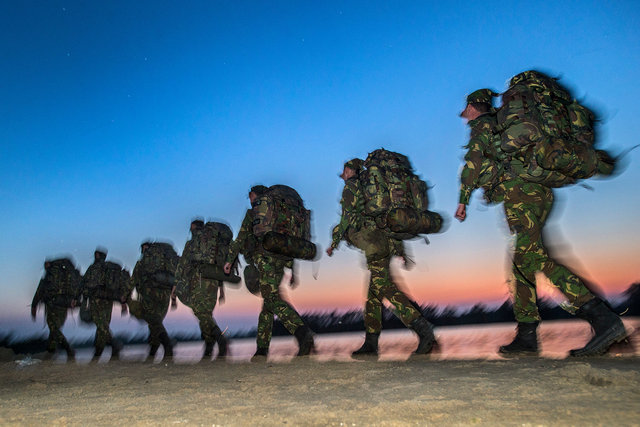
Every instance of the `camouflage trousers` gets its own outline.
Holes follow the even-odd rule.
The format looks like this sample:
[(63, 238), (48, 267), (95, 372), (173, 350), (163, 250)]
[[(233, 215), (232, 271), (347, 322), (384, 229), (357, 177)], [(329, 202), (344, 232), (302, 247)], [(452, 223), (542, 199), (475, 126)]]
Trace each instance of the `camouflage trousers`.
[(297, 328), (304, 325), (304, 323), (294, 308), (282, 298), (279, 288), (284, 275), (284, 267), (287, 266), (289, 261), (284, 261), (278, 258), (262, 254), (255, 256), (255, 263), (260, 274), (260, 290), (263, 301), (262, 309), (258, 319), (257, 336), (257, 346), (260, 348), (268, 348), (271, 340), (274, 316), (277, 316), (287, 330), (293, 334)]
[(167, 313), (170, 301), (171, 289), (163, 288), (149, 288), (141, 292), (139, 296), (141, 308), (142, 319), (148, 324), (149, 332), (149, 344), (153, 347), (158, 347), (161, 343), (160, 337), (167, 332), (162, 323)]
[(390, 274), (390, 262), (391, 258), (388, 257), (381, 260), (366, 262), (371, 275), (369, 285), (367, 300), (365, 305), (364, 322), (366, 332), (376, 334), (381, 332), (382, 326), (382, 302), (385, 297), (394, 307), (394, 314), (399, 317), (404, 324), (408, 326), (421, 315), (412, 302), (397, 286), (393, 281)]
[(214, 343), (216, 340), (216, 333), (219, 328), (213, 317), (213, 312), (217, 302), (220, 282), (213, 280), (205, 279), (201, 279), (200, 274), (195, 274), (190, 277), (188, 284), (190, 291), (189, 299), (181, 301), (190, 308), (198, 320), (202, 339), (207, 343)]
[(110, 328), (110, 323), (112, 315), (113, 305), (113, 300), (109, 299), (96, 298), (90, 297), (90, 302), (89, 307), (92, 319), (96, 326), (96, 332), (94, 345), (97, 352), (103, 350), (107, 345), (111, 345), (113, 340)]
[(61, 330), (66, 320), (68, 307), (58, 305), (51, 303), (45, 303), (45, 316), (47, 325), (49, 329), (49, 334), (47, 342), (47, 352), (54, 352), (59, 347), (66, 349), (70, 347), (66, 339)]
[(512, 273), (514, 278), (513, 298), (514, 302), (513, 306), (515, 317), (518, 322), (535, 322), (540, 320), (537, 304), (536, 282), (535, 273), (541, 272), (567, 297), (572, 309), (577, 309), (593, 297), (580, 278), (564, 266), (558, 263), (550, 257), (543, 243), (542, 231), (553, 204), (554, 199), (552, 190), (539, 184), (526, 182), (519, 179), (513, 179), (502, 184), (504, 192), (504, 208), (508, 224), (511, 231), (515, 236), (515, 240)]

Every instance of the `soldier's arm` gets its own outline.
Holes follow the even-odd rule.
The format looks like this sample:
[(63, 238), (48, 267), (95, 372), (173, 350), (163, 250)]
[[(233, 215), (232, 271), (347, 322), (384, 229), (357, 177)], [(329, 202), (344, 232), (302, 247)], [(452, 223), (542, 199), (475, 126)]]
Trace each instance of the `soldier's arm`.
[(332, 242), (330, 247), (333, 249), (337, 248), (341, 240), (343, 240), (350, 223), (351, 216), (357, 214), (356, 209), (356, 196), (357, 198), (355, 183), (351, 183), (348, 181), (345, 185), (340, 202), (342, 210), (340, 221), (336, 227), (334, 227), (332, 234)]
[(226, 260), (227, 264), (233, 264), (241, 250), (244, 246), (246, 241), (253, 231), (253, 223), (252, 218), (248, 210), (242, 222), (242, 223), (236, 239), (230, 243), (229, 247), (229, 251)]
[(478, 188), (478, 179), (480, 175), (482, 164), (485, 158), (486, 148), (490, 142), (492, 134), (488, 124), (479, 123), (472, 127), (470, 140), (466, 147), (467, 151), (464, 158), (465, 162), (460, 177), (460, 191), (459, 204), (468, 205), (473, 191)]
[(45, 280), (43, 277), (40, 281), (36, 291), (33, 298), (31, 305), (31, 315), (34, 320), (35, 320), (37, 309), (38, 304), (43, 300), (43, 295), (46, 284)]

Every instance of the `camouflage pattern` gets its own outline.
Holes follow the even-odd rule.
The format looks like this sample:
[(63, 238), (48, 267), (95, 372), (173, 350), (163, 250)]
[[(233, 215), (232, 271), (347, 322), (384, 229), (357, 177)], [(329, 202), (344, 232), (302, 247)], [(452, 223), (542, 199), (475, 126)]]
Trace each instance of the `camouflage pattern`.
[(316, 256), (317, 250), (316, 245), (305, 239), (276, 232), (270, 231), (263, 236), (262, 245), (265, 250), (271, 253), (282, 256), (305, 260), (313, 260)]
[(265, 254), (260, 254), (255, 257), (255, 262), (260, 274), (260, 292), (263, 299), (263, 306), (258, 321), (257, 347), (262, 348), (268, 348), (271, 337), (274, 314), (278, 317), (288, 331), (293, 334), (297, 328), (304, 325), (304, 323), (297, 312), (289, 303), (284, 300), (280, 294), (279, 289), (284, 273), (284, 268), (291, 265), (290, 260), (285, 260)]
[(91, 318), (97, 329), (96, 330), (94, 345), (97, 353), (100, 353), (107, 345), (111, 345), (113, 341), (112, 333), (109, 326), (112, 316), (113, 304), (113, 300), (109, 299), (93, 298), (89, 298), (89, 307)]
[(365, 305), (364, 319), (366, 332), (373, 333), (380, 333), (382, 326), (382, 301), (385, 297), (394, 307), (394, 314), (399, 317), (408, 328), (415, 319), (421, 317), (421, 313), (416, 309), (413, 303), (397, 286), (393, 281), (390, 272), (390, 264), (391, 256), (377, 261), (367, 261), (367, 267), (371, 274), (366, 304)]
[(551, 282), (555, 286), (566, 296), (570, 305), (567, 310), (574, 311), (593, 298), (591, 294), (579, 277), (564, 266), (558, 263), (550, 257), (543, 243), (542, 230), (553, 205), (554, 198), (552, 190), (542, 185), (525, 181), (520, 178), (504, 181), (500, 185), (504, 194), (504, 208), (508, 224), (511, 231), (515, 236), (515, 246), (513, 261), (513, 276), (515, 280), (513, 292), (514, 304), (514, 313), (517, 321), (527, 323), (540, 321), (536, 301), (535, 272), (543, 272)]
[(342, 210), (340, 222), (334, 229), (332, 233), (332, 240), (331, 247), (335, 249), (339, 246), (340, 241), (345, 240), (348, 230), (355, 232), (359, 231), (364, 224), (368, 220), (364, 215), (364, 197), (362, 193), (360, 182), (357, 175), (346, 180), (340, 202)]
[(256, 199), (252, 205), (254, 217), (253, 226), (253, 234), (259, 238), (261, 238), (268, 232), (272, 231), (286, 235), (296, 237), (310, 241), (310, 211), (304, 208), (303, 200), (293, 188), (282, 185), (273, 185)]
[(504, 175), (504, 164), (506, 160), (506, 156), (500, 147), (500, 138), (494, 135), (494, 131), (497, 125), (495, 114), (485, 113), (467, 123), (471, 130), (469, 142), (465, 147), (467, 151), (464, 158), (465, 162), (460, 175), (460, 190), (459, 203), (469, 205), (471, 195), (476, 189), (480, 188), (484, 190), (484, 197), (489, 202), (497, 202), (492, 197), (492, 191), (500, 182)]
[[(213, 344), (216, 340), (215, 333), (218, 327), (212, 315), (217, 302), (219, 288), (223, 282), (204, 278), (200, 272), (202, 257), (206, 236), (205, 230), (199, 229), (193, 229), (191, 239), (186, 243), (176, 270), (176, 293), (182, 302), (191, 309), (198, 320), (201, 332), (201, 336), (205, 343)], [(225, 255), (228, 250), (228, 241), (224, 247)], [(219, 259), (217, 254), (215, 259)]]
[(141, 286), (150, 287), (166, 288), (171, 289), (175, 284), (175, 274), (179, 257), (170, 243), (155, 242), (153, 243), (143, 243), (142, 247), (146, 247), (135, 267), (139, 271), (136, 280)]
[[(390, 210), (387, 216), (387, 227), (394, 237), (403, 238), (409, 238), (421, 234), (437, 233), (442, 228), (443, 222), (442, 216), (436, 212), (426, 211), (419, 212), (412, 208), (408, 207), (398, 207)], [(404, 237), (405, 234), (409, 236)]]
[(482, 103), (493, 105), (493, 97), (499, 95), (489, 89), (480, 89), (473, 92), (467, 96), (466, 101), (467, 104)]
[(68, 308), (51, 303), (45, 303), (45, 316), (47, 325), (49, 329), (49, 334), (47, 342), (47, 352), (54, 353), (59, 346), (65, 349), (71, 348), (69, 344), (61, 330), (66, 320)]
[(262, 246), (256, 237), (253, 232), (254, 213), (252, 209), (248, 209), (242, 222), (237, 237), (229, 245), (229, 253), (228, 251), (226, 262), (233, 264), (237, 261), (237, 256), (241, 253), (247, 260), (247, 257), (252, 258), (258, 253), (263, 251)]

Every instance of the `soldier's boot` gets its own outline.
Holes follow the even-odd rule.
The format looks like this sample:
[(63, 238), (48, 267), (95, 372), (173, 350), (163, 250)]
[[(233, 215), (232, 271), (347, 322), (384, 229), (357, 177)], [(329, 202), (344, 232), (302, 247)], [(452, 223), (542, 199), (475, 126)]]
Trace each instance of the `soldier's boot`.
[(159, 345), (157, 344), (151, 344), (150, 348), (146, 361), (153, 363), (154, 360), (157, 352), (159, 348)]
[(436, 341), (433, 331), (433, 327), (429, 321), (425, 318), (421, 316), (416, 319), (410, 324), (410, 328), (414, 330), (418, 334), (419, 338), (419, 343), (417, 348), (414, 352), (414, 354), (426, 354), (430, 353), (434, 346)]
[(94, 354), (90, 362), (93, 363), (97, 363), (99, 360), (104, 350), (104, 347), (96, 347), (94, 351)]
[(114, 338), (113, 338), (111, 342), (112, 352), (111, 359), (114, 360), (119, 360), (120, 358), (120, 353), (123, 348), (123, 344), (118, 340)]
[(378, 342), (380, 333), (371, 333), (367, 332), (365, 336), (365, 340), (362, 346), (358, 349), (352, 352), (352, 356), (376, 356), (378, 353)]
[(55, 350), (53, 350), (47, 349), (43, 354), (41, 358), (44, 361), (52, 360), (54, 358), (55, 354)]
[(164, 349), (163, 359), (161, 360), (169, 360), (169, 361), (173, 359), (173, 344), (170, 338), (166, 332), (162, 332), (162, 333), (159, 338), (161, 342)]
[(595, 297), (579, 308), (576, 312), (576, 316), (586, 320), (590, 323), (594, 332), (594, 336), (583, 348), (571, 350), (570, 355), (576, 357), (593, 356), (602, 355), (608, 350), (610, 346), (625, 339), (627, 335), (623, 324), (619, 316), (612, 311), (604, 301), (597, 297)]
[(214, 344), (214, 342), (212, 341), (205, 341), (205, 350), (204, 348), (203, 358), (210, 358), (212, 355)]
[(257, 347), (256, 351), (252, 357), (250, 361), (253, 362), (258, 362), (265, 361), (267, 357), (269, 348), (263, 347)]
[(297, 356), (306, 356), (310, 354), (314, 347), (314, 339), (313, 334), (308, 326), (302, 325), (295, 330), (294, 335), (298, 343), (299, 348)]
[(68, 342), (65, 341), (62, 345), (65, 350), (67, 354), (67, 360), (68, 362), (75, 361), (75, 352)]
[(530, 323), (519, 322), (517, 326), (517, 332), (515, 337), (511, 343), (500, 347), (498, 352), (504, 356), (527, 356), (525, 355), (533, 356), (538, 355), (538, 350), (537, 329), (539, 322), (528, 322)]
[(228, 350), (228, 344), (227, 340), (224, 335), (219, 328), (220, 327), (216, 327), (215, 334), (216, 343), (218, 344), (218, 352), (217, 359), (225, 358), (227, 356)]

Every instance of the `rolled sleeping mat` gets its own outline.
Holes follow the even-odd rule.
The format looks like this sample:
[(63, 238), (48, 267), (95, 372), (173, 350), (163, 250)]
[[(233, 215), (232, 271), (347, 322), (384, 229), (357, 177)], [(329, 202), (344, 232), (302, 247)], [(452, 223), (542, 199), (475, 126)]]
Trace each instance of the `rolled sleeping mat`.
[(406, 207), (399, 207), (390, 210), (387, 217), (387, 224), (391, 233), (396, 233), (413, 235), (437, 233), (441, 230), (443, 223), (443, 219), (441, 215), (435, 212), (428, 211), (417, 212), (415, 209)]
[(241, 282), (241, 278), (237, 275), (233, 274), (226, 275), (222, 267), (214, 264), (204, 263), (200, 265), (200, 272), (203, 279), (215, 280), (222, 281), (232, 284), (237, 285)]
[(316, 254), (318, 253), (316, 245), (307, 240), (298, 237), (290, 236), (281, 233), (270, 231), (264, 235), (262, 243), (264, 249), (275, 254), (297, 259), (308, 260), (312, 260), (316, 258)]

